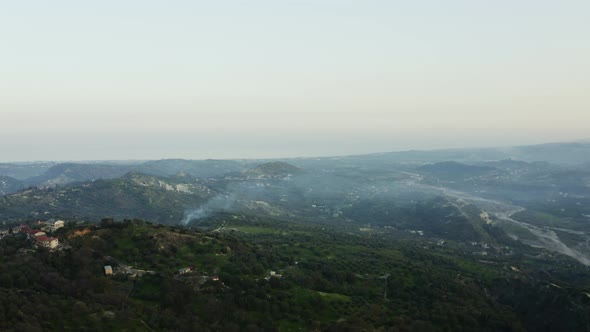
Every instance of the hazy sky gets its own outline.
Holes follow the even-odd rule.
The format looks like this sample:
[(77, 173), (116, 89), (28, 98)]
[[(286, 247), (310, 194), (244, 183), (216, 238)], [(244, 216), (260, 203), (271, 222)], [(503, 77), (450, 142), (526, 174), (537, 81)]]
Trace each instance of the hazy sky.
[(37, 160), (60, 160), (275, 157), (346, 154), (411, 149), (520, 144), (590, 138), (590, 1), (544, 0), (451, 0), (373, 1), (369, 0), (129, 1), (50, 1), (0, 1), (0, 161)]

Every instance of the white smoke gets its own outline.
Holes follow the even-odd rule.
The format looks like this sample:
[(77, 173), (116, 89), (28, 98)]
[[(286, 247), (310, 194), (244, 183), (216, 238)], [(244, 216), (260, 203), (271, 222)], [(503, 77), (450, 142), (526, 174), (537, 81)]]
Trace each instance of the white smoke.
[(190, 209), (185, 211), (183, 219), (181, 220), (181, 224), (186, 225), (192, 221), (206, 218), (217, 212), (223, 212), (228, 211), (232, 209), (236, 202), (235, 195), (232, 194), (228, 195), (219, 195), (214, 197), (196, 209)]

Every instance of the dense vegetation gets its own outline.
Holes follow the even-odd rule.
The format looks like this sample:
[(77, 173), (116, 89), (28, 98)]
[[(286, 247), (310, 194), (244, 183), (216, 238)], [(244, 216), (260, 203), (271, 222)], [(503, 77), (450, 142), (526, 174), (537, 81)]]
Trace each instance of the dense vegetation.
[[(9, 331), (64, 330), (194, 330), (335, 330), (444, 330), (453, 331), (588, 330), (590, 302), (590, 274), (587, 268), (562, 257), (553, 257), (528, 248), (520, 254), (510, 254), (492, 248), (484, 259), (472, 245), (451, 241), (441, 245), (430, 239), (395, 230), (369, 233), (337, 230), (325, 225), (297, 224), (267, 218), (242, 215), (219, 215), (208, 219), (197, 229), (153, 225), (138, 220), (119, 222), (106, 219), (99, 225), (79, 225), (60, 230), (59, 235), (71, 247), (55, 252), (39, 249), (31, 250), (30, 242), (20, 235), (8, 236), (1, 240), (0, 271), (0, 329)], [(136, 268), (155, 271), (136, 280), (121, 275), (104, 276), (103, 265), (129, 264)], [(218, 275), (220, 280), (197, 285), (179, 279), (176, 270), (193, 265), (203, 275)], [(283, 277), (269, 277), (269, 271), (275, 271)]]

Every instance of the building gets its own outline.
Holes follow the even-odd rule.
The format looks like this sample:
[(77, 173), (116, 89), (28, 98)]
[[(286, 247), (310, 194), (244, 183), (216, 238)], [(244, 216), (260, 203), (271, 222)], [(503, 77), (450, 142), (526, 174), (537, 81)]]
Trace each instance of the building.
[(185, 267), (187, 268), (183, 268), (178, 270), (178, 274), (185, 274), (190, 272), (194, 269), (191, 267)]
[(51, 219), (45, 222), (39, 222), (37, 223), (42, 223), (43, 227), (42, 228), (43, 230), (52, 232), (64, 227), (65, 226), (65, 222), (63, 220), (59, 220)]
[(113, 271), (112, 266), (108, 265), (106, 266), (104, 266), (104, 272), (106, 276), (108, 276), (113, 275)]
[(65, 222), (62, 220), (51, 220), (46, 222), (46, 224), (50, 227), (52, 231), (56, 231), (57, 229), (62, 228), (65, 226)]
[(26, 234), (28, 238), (33, 239), (37, 237), (44, 236), (46, 236), (46, 233), (40, 230), (36, 229), (32, 229), (25, 225), (20, 228), (20, 232)]
[(36, 237), (37, 244), (44, 247), (51, 249), (52, 249), (56, 248), (59, 244), (59, 242), (57, 238), (48, 237), (44, 235)]
[(46, 233), (40, 230), (32, 230), (30, 234), (34, 236), (35, 237), (46, 236)]

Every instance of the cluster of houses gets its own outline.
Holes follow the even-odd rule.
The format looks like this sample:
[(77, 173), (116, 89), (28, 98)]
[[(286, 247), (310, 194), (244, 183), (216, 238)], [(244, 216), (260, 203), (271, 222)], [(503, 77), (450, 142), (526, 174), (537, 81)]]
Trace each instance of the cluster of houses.
[(129, 279), (136, 280), (146, 274), (156, 274), (156, 272), (154, 271), (137, 269), (129, 265), (127, 265), (111, 257), (110, 258), (116, 265), (106, 265), (103, 267), (105, 276), (123, 276)]
[(43, 231), (36, 229), (32, 229), (26, 225), (21, 225), (20, 229), (20, 233), (26, 234), (28, 238), (36, 242), (37, 245), (51, 249), (57, 248), (59, 244), (58, 238), (50, 237)]
[[(209, 281), (219, 282), (224, 285), (220, 280), (218, 276), (209, 276), (205, 274), (200, 273), (193, 267), (185, 267), (177, 270), (175, 278), (180, 281), (183, 281), (192, 284), (196, 286), (201, 286)], [(278, 273), (275, 271), (269, 271), (268, 275), (264, 279), (268, 281), (273, 278), (282, 278), (283, 274)]]
[[(175, 279), (192, 285), (197, 289), (200, 289), (203, 285), (209, 281), (218, 282), (223, 286), (224, 284), (217, 275), (209, 276), (200, 272), (194, 267), (186, 267), (178, 270), (175, 274)], [(116, 262), (116, 266), (106, 265), (103, 267), (105, 276), (126, 276), (127, 278), (136, 279), (145, 274), (156, 274), (155, 271), (138, 270), (126, 265), (122, 265), (121, 262)]]
[(218, 276), (214, 275), (215, 276), (209, 276), (205, 274), (199, 273), (197, 269), (193, 267), (186, 267), (178, 270), (175, 277), (177, 280), (192, 284), (197, 287), (199, 287), (209, 281), (219, 282), (223, 285)]
[(58, 238), (47, 236), (47, 232), (53, 232), (65, 226), (65, 222), (62, 220), (55, 220), (54, 219), (47, 221), (38, 221), (34, 223), (39, 229), (30, 227), (30, 226), (24, 224), (8, 229), (4, 229), (0, 230), (0, 238), (14, 234), (24, 234), (38, 246), (53, 249), (57, 248), (59, 246), (59, 242)]

